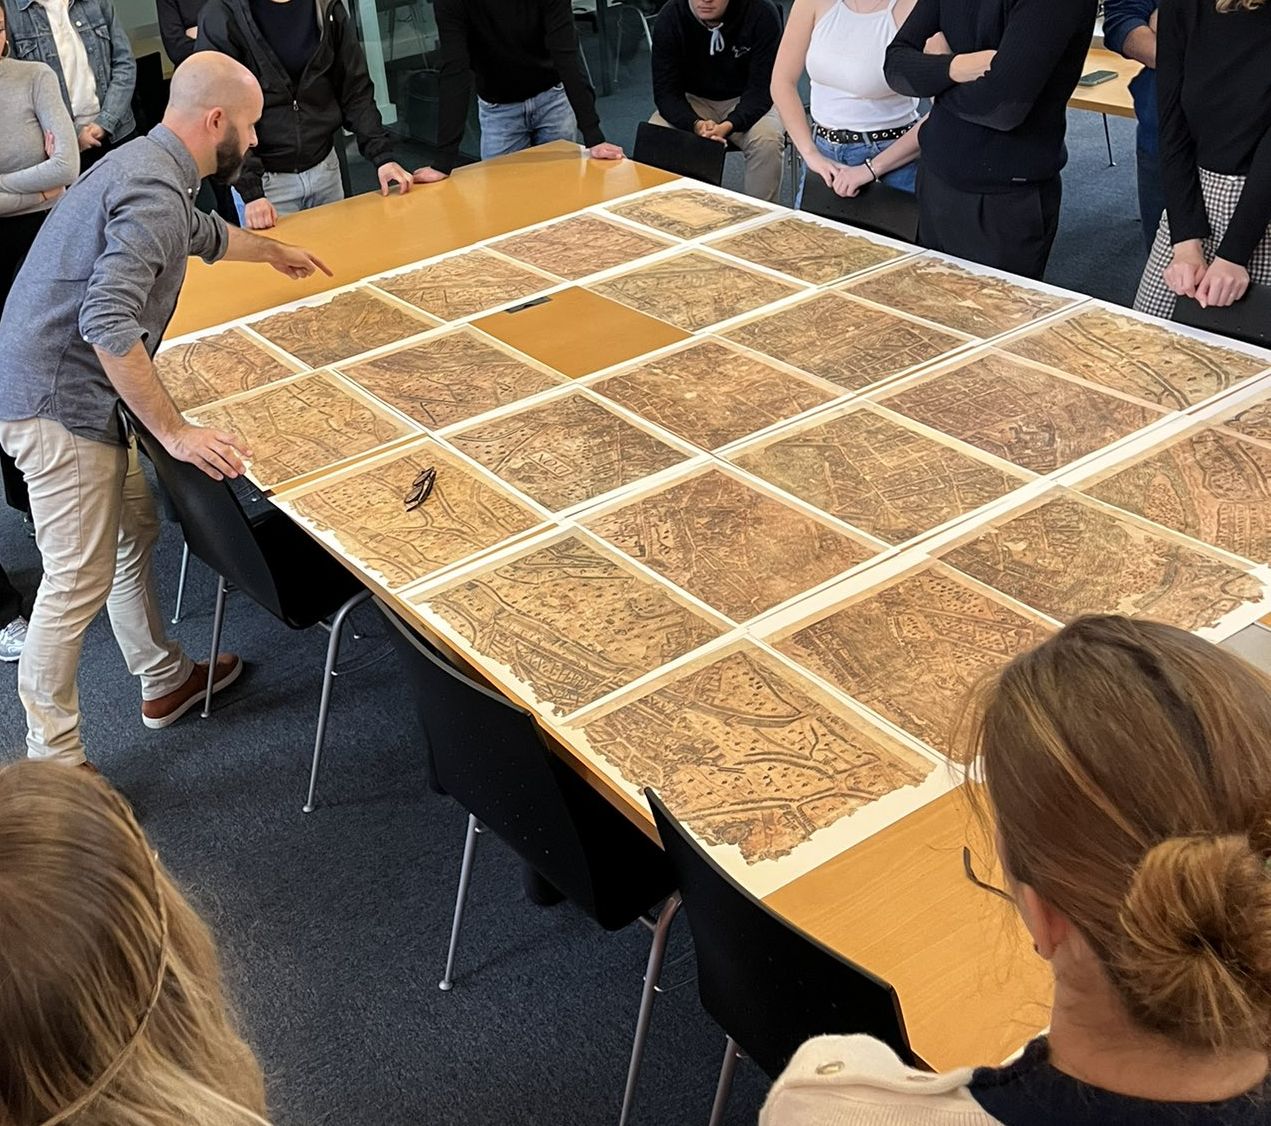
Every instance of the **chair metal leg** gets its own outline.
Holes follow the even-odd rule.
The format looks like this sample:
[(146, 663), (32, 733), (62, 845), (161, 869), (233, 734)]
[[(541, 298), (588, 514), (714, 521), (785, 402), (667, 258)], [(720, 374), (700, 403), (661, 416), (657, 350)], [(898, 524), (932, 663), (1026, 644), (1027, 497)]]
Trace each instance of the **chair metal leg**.
[(327, 725), (331, 694), (344, 624), (353, 608), (371, 597), (370, 591), (363, 590), (348, 599), (338, 610), (332, 620), (323, 679), (323, 683), (307, 799), (302, 812), (309, 813), (315, 809), (316, 786)]
[(451, 991), (453, 984), (453, 970), (472, 869), (478, 832), (478, 822), (476, 816), (469, 813), (451, 933), (444, 976), (439, 985), (441, 991)]
[(1102, 114), (1108, 158), (1108, 167), (1115, 167), (1116, 163), (1114, 159), (1110, 136), (1109, 120), (1107, 114)]
[(659, 913), (653, 935), (646, 970), (619, 1122), (619, 1126), (626, 1126), (632, 1109), (635, 1089), (646, 1044), (654, 999), (658, 988), (671, 925), (681, 906), (681, 899), (678, 892), (669, 897)]
[(728, 1037), (724, 1056), (719, 1075), (716, 1093), (708, 1126), (721, 1126), (730, 1093), (737, 1062), (740, 1054), (740, 1049), (734, 1038)]
[(183, 551), (179, 574), (178, 588), (176, 596), (174, 613), (170, 624), (179, 624), (181, 617), (184, 595), (190, 560), (190, 549), (187, 541), (183, 546)]
[(218, 656), (224, 614), (227, 583), (223, 576), (219, 576), (214, 614), (211, 648), (209, 659), (208, 674), (202, 718), (209, 718), (213, 694), (214, 673)]

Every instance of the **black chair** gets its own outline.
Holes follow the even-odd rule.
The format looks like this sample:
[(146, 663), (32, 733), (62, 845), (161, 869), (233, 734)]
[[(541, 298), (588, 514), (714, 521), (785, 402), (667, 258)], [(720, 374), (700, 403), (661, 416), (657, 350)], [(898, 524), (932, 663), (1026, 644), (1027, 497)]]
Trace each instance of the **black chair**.
[[(417, 702), (435, 783), (469, 812), (451, 935), (441, 990), (450, 990), (479, 829), (483, 824), (518, 854), (526, 866), (609, 931), (640, 921), (653, 931), (647, 980), (658, 980), (675, 903), (671, 873), (662, 850), (547, 746), (532, 714), (466, 676), (383, 603), (375, 599), (392, 628), (388, 631)], [(627, 1121), (647, 1031), (654, 991), (644, 989), (620, 1121)], [(649, 917), (653, 907), (666, 901), (655, 922)]]
[(881, 183), (870, 183), (852, 198), (839, 197), (819, 175), (811, 174), (806, 177), (800, 209), (818, 216), (911, 243), (917, 244), (919, 213), (916, 195)]
[(727, 146), (716, 141), (706, 139), (687, 131), (661, 126), (645, 121), (638, 124), (632, 159), (677, 175), (684, 176), (718, 186), (722, 183)]
[[(312, 812), (343, 625), (353, 607), (371, 597), (358, 579), (244, 479), (216, 481), (190, 464), (176, 460), (133, 416), (126, 416), (140, 444), (153, 463), (159, 481), (166, 492), (191, 553), (219, 574), (210, 658), (213, 665), (218, 655), (228, 585), (232, 584), (290, 628), (305, 629), (331, 618), (330, 631), (308, 793), (304, 812)], [(212, 694), (210, 678), (202, 716), (209, 716)]]
[(1184, 296), (1177, 299), (1173, 318), (1175, 322), (1263, 347), (1271, 347), (1271, 285), (1252, 283), (1241, 300), (1230, 306), (1202, 308), (1195, 300)]
[(866, 1033), (886, 1042), (907, 1062), (914, 1062), (897, 996), (890, 985), (838, 955), (775, 914), (720, 869), (652, 791), (645, 791), (676, 879), (693, 936), (700, 998), (705, 1009), (726, 1031), (728, 1039), (710, 1120), (711, 1126), (721, 1123), (739, 1053), (747, 1054), (774, 1080), (783, 1070), (799, 1045), (812, 1036), (833, 1033)]

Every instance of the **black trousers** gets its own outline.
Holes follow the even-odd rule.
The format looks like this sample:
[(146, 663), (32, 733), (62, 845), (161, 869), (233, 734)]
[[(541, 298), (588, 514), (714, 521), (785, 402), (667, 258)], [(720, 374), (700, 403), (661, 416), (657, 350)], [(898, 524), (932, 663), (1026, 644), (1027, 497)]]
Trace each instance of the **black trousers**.
[(942, 180), (920, 164), (917, 185), (920, 216), (918, 241), (925, 247), (1029, 278), (1042, 279), (1058, 226), (1062, 189), (1060, 177), (1048, 181), (1020, 185), (1001, 192), (983, 193), (962, 190)]
[(21, 597), (18, 591), (14, 588), (3, 567), (0, 565), (0, 630), (6, 626), (21, 614)]

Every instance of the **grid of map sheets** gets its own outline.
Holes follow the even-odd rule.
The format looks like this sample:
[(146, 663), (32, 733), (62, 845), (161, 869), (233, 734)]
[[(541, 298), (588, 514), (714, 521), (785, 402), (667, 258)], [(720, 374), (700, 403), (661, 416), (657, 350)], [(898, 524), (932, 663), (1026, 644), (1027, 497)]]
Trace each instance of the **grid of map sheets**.
[[(961, 697), (977, 678), (1087, 610), (1155, 617), (1220, 640), (1267, 613), (1271, 557), (1271, 355), (713, 188), (679, 180), (164, 345), (160, 374), (191, 419), (237, 431), (253, 449), (252, 476), (278, 503), (461, 658), (538, 715), (548, 730), (630, 798), (654, 786), (719, 861), (757, 894), (766, 894), (958, 784), (946, 756)], [(572, 287), (675, 328), (674, 344), (574, 379), (485, 330), (495, 313), (544, 308)], [(433, 496), (409, 513), (402, 500), (423, 467), (438, 469)]]

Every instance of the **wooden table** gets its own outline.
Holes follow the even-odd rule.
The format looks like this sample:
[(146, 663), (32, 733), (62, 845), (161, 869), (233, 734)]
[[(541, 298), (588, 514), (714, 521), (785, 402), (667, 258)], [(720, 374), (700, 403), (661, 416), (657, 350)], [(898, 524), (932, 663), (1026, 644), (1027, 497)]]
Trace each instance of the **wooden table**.
[[(991, 855), (960, 787), (775, 892), (768, 901), (795, 924), (892, 983), (898, 991), (915, 1052), (935, 1068), (1000, 1061), (1049, 1021), (1049, 979), (1012, 911), (968, 882), (962, 868), (961, 847), (970, 842), (987, 873)], [(580, 158), (577, 146), (560, 143), (456, 170), (443, 184), (417, 188), (404, 199), (366, 195), (283, 219), (276, 235), (314, 250), (335, 270), (335, 278), (316, 277), (298, 285), (259, 265), (193, 263), (169, 335), (199, 330), (401, 265), (673, 179), (629, 160), (612, 165)], [(575, 333), (546, 322), (535, 330), (538, 358), (563, 365), (575, 374), (614, 362), (607, 354), (582, 355)], [(648, 814), (582, 761), (577, 767), (632, 817), (648, 822)], [(625, 339), (637, 322), (625, 320), (599, 337)], [(381, 596), (395, 602), (386, 590), (370, 583)]]
[(1118, 54), (1101, 46), (1090, 49), (1082, 75), (1099, 70), (1115, 71), (1117, 77), (1099, 85), (1091, 87), (1078, 86), (1068, 104), (1070, 108), (1129, 118), (1136, 117), (1132, 97), (1129, 91), (1129, 83), (1143, 68), (1142, 64), (1125, 58)]

